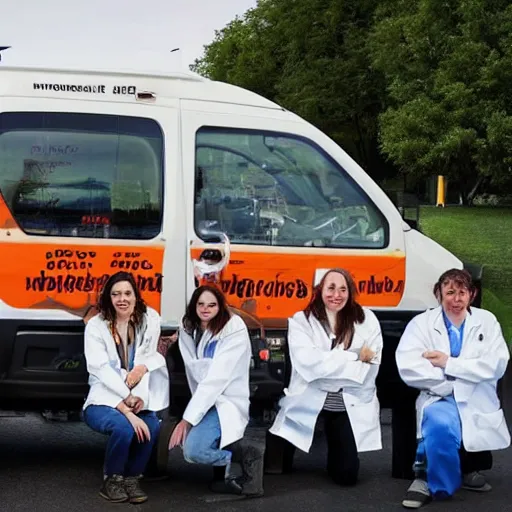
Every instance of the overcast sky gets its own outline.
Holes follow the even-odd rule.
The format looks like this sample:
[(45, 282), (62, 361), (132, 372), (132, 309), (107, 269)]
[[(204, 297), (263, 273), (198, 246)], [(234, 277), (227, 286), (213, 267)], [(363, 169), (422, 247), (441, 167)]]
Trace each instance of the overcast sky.
[(202, 54), (203, 45), (210, 43), (214, 37), (214, 31), (222, 29), (227, 23), (256, 5), (256, 0), (0, 0), (0, 46), (13, 46), (31, 48), (33, 58), (37, 60), (37, 50), (64, 53), (70, 53), (73, 48), (87, 46), (91, 48), (115, 49), (117, 54), (122, 46), (128, 53), (135, 54), (139, 51), (163, 53), (175, 48), (181, 48), (173, 57), (179, 59), (182, 65), (187, 66)]

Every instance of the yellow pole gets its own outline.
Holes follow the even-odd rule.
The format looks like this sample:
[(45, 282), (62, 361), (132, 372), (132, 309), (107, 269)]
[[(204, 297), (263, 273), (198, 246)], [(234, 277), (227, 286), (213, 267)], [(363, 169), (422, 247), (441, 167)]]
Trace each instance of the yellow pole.
[(441, 206), (444, 207), (445, 205), (445, 177), (441, 175), (438, 175), (437, 188), (437, 200), (436, 205), (437, 207)]

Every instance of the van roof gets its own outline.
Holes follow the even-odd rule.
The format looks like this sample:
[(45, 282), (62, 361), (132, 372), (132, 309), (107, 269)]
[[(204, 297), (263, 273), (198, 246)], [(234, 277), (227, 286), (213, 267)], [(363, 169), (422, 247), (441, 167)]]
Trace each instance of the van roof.
[(283, 108), (271, 101), (248, 90), (229, 84), (210, 80), (184, 67), (177, 51), (162, 52), (136, 51), (100, 51), (83, 48), (74, 50), (67, 48), (65, 52), (56, 48), (51, 51), (42, 51), (31, 46), (13, 47), (0, 45), (0, 70), (70, 74), (133, 77), (139, 79), (167, 79), (184, 82), (180, 98), (206, 100), (283, 110)]
[(30, 45), (16, 46), (0, 46), (0, 67), (5, 68), (46, 71), (74, 72), (119, 75), (137, 75), (157, 77), (170, 77), (201, 81), (207, 80), (184, 67), (175, 51), (169, 52), (165, 54), (145, 51), (130, 52), (129, 50), (122, 52), (118, 50), (108, 51), (101, 53), (97, 50), (88, 48), (67, 48), (65, 52), (57, 47), (42, 49), (35, 48)]

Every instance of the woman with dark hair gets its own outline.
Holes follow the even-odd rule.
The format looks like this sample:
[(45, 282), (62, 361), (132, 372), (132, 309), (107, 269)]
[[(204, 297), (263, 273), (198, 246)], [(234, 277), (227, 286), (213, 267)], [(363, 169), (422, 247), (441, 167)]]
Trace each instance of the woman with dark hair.
[(404, 331), (396, 352), (396, 360), (400, 375), (406, 384), (421, 390), (416, 403), (418, 444), (415, 467), (416, 478), (409, 488), (401, 505), (407, 508), (419, 508), (433, 499), (441, 500), (451, 497), (460, 487), (474, 491), (490, 491), (491, 487), (479, 470), (490, 469), (492, 462), (491, 450), (504, 449), (510, 445), (510, 436), (497, 393), (497, 382), (504, 375), (510, 355), (499, 324), (494, 315), (488, 311), (471, 306), (476, 291), (470, 273), (461, 269), (450, 269), (441, 275), (433, 290), (440, 305), (413, 318)]
[(89, 320), (85, 329), (85, 354), (89, 376), (90, 390), (84, 406), (84, 419), (88, 426), (98, 432), (109, 435), (104, 466), (104, 481), (99, 495), (112, 502), (122, 502), (141, 503), (147, 500), (147, 496), (141, 489), (139, 483), (159, 433), (159, 422), (155, 412), (167, 408), (169, 399), (169, 387), (167, 367), (163, 356), (156, 351), (160, 333), (160, 315), (146, 305), (131, 273), (119, 272), (110, 277), (102, 290), (98, 306), (99, 314)]
[[(197, 288), (194, 292), (186, 311), (179, 334), (179, 344), (192, 396), (180, 421), (173, 432), (169, 444), (169, 449), (182, 445), (185, 458), (188, 462), (226, 467), (224, 491), (248, 495), (262, 495), (261, 482), (258, 467), (262, 471), (262, 457), (247, 452), (240, 443), (249, 420), (249, 373), (251, 357), (251, 345), (246, 325), (238, 315), (229, 312), (223, 293), (214, 286), (205, 285)], [(236, 461), (242, 465), (243, 479), (238, 479), (232, 474), (231, 463)]]
[(350, 274), (341, 268), (328, 271), (314, 290), (309, 306), (289, 319), (288, 340), (292, 369), (290, 383), (280, 403), (280, 409), (270, 432), (283, 438), (299, 449), (309, 453), (318, 419), (323, 418), (328, 450), (327, 471), (334, 482), (340, 485), (354, 485), (357, 481), (359, 469), (358, 452), (381, 449), (380, 408), (376, 393), (375, 381), (381, 360), (382, 340), (380, 325), (374, 313), (358, 304), (356, 286)]

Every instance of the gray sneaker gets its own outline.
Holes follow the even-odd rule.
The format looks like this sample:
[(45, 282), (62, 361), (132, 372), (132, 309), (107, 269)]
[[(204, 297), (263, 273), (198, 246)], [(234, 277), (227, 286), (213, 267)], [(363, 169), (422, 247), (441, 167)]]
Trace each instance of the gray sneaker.
[(488, 483), (483, 475), (476, 471), (471, 473), (470, 473), (463, 476), (463, 481), (462, 488), (467, 490), (479, 492), (488, 492), (492, 490), (492, 486)]
[(108, 477), (104, 480), (102, 488), (100, 490), (100, 496), (109, 501), (113, 503), (120, 503), (128, 501), (129, 497), (125, 489), (125, 482), (123, 476), (117, 475), (112, 476)]
[(412, 483), (408, 489), (405, 496), (404, 500), (402, 502), (402, 506), (406, 508), (417, 509), (430, 502), (432, 498), (426, 481), (421, 479), (416, 478)]
[(130, 503), (141, 503), (146, 502), (148, 498), (147, 494), (141, 489), (140, 485), (141, 475), (136, 477), (126, 477), (124, 481), (126, 493), (127, 493)]

